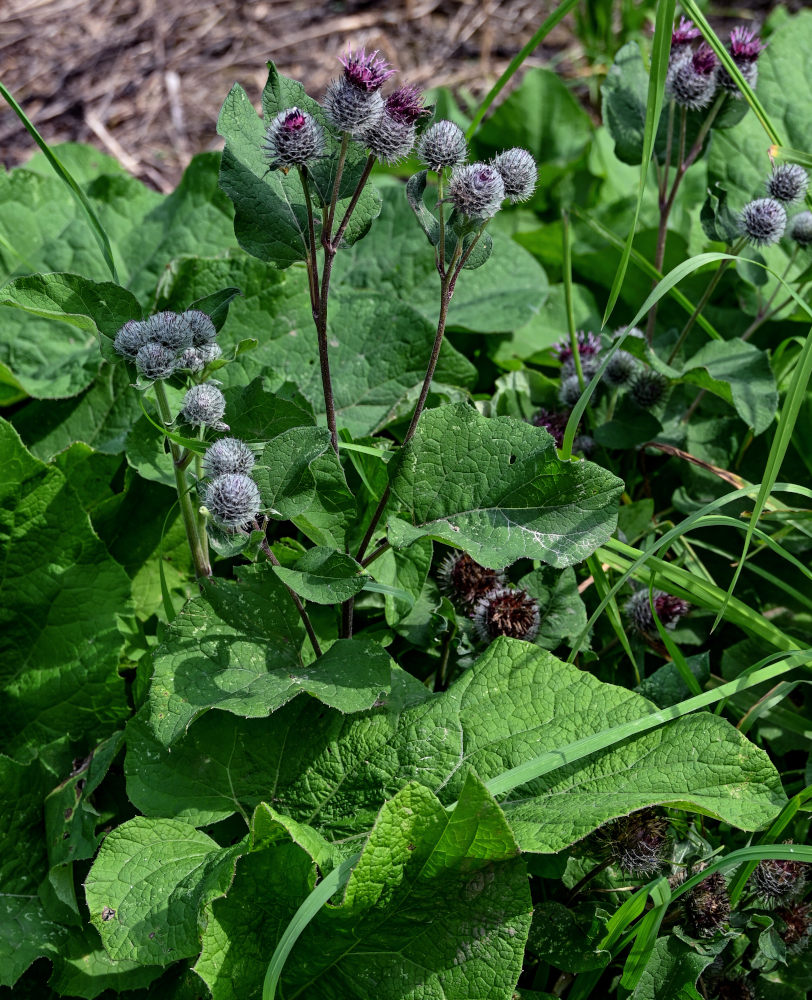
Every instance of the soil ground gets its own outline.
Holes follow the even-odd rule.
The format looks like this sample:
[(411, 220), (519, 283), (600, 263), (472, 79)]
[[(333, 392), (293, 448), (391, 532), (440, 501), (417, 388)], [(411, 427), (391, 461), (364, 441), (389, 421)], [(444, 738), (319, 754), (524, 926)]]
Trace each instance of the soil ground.
[[(270, 58), (284, 73), (302, 81), (317, 98), (338, 68), (337, 57), (349, 46), (377, 49), (402, 72), (399, 78), (426, 87), (442, 84), (481, 97), (555, 4), (546, 0), (335, 0), (324, 2), (302, 0), (0, 0), (0, 78), (49, 142), (72, 140), (92, 143), (117, 157), (129, 171), (160, 191), (171, 191), (192, 154), (222, 146), (215, 128), (218, 111), (232, 83), (239, 81), (257, 105)], [(567, 18), (526, 61), (525, 66), (552, 65), (577, 85), (595, 73)], [(14, 114), (4, 104), (0, 110), (0, 162), (8, 168), (29, 158), (34, 145)], [(774, 3), (752, 1), (718, 13), (759, 23)], [(800, 7), (806, 0), (794, 0), (789, 7)]]

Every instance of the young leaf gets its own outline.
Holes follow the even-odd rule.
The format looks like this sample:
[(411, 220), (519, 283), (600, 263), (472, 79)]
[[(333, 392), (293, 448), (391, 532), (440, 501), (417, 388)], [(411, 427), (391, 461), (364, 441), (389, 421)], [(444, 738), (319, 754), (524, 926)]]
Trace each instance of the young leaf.
[[(319, 604), (336, 605), (354, 596), (362, 590), (368, 579), (359, 564), (350, 556), (327, 547), (316, 547), (309, 550), (290, 567), (276, 566), (272, 567), (275, 574), (301, 597)], [(388, 660), (384, 653), (384, 661)]]
[(330, 435), (325, 427), (292, 427), (272, 438), (265, 447), (262, 455), (252, 471), (252, 475), (259, 488), (263, 506), (268, 514), (275, 519), (287, 520), (306, 511), (313, 501), (317, 489), (311, 466), (330, 446)]
[(546, 432), (510, 417), (485, 418), (464, 403), (424, 412), (414, 437), (398, 456), (392, 475), (393, 512), (388, 524), (388, 539), (399, 548), (425, 535), (465, 549), (481, 564), (500, 568), (522, 557), (536, 558), (562, 568), (588, 556), (615, 529), (617, 501), (623, 486), (620, 480), (592, 463), (566, 463), (559, 460), (553, 439)]

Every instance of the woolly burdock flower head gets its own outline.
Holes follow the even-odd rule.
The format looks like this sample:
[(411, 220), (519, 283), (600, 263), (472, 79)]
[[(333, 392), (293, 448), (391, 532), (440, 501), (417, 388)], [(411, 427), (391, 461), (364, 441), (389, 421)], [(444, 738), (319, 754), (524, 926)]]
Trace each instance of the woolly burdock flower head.
[(672, 53), (677, 49), (683, 49), (701, 36), (701, 33), (692, 22), (684, 17), (681, 17), (679, 23), (673, 28), (671, 40), (671, 45)]
[(149, 340), (149, 328), (146, 323), (136, 320), (130, 320), (119, 329), (114, 338), (114, 349), (121, 355), (130, 359), (134, 360), (138, 352)]
[[(755, 88), (758, 76), (757, 60), (760, 53), (765, 47), (757, 36), (755, 30), (740, 25), (731, 32), (729, 43), (727, 47), (733, 61), (739, 70), (742, 76), (751, 88)], [(724, 68), (720, 67), (718, 78), (719, 85), (727, 91), (737, 97), (742, 97), (738, 85)]]
[(218, 429), (227, 429), (222, 423), (222, 418), (225, 412), (226, 401), (221, 391), (215, 386), (208, 383), (202, 383), (189, 389), (184, 398), (181, 416), (187, 423), (197, 426), (208, 426)]
[[(685, 908), (689, 919), (700, 936), (711, 937), (725, 926), (730, 916), (731, 909), (726, 880), (720, 872), (713, 872), (705, 878), (685, 896)], [(705, 863), (700, 863), (694, 867), (696, 872), (701, 872), (707, 867)]]
[(206, 451), (203, 462), (206, 475), (210, 477), (215, 477), (232, 473), (247, 475), (255, 465), (255, 458), (250, 448), (242, 441), (233, 437), (224, 437), (214, 442)]
[(343, 77), (330, 84), (326, 92), (323, 104), (325, 115), (330, 125), (338, 131), (348, 133), (354, 137), (363, 138), (364, 131), (373, 128), (380, 120), (384, 112), (384, 100), (379, 90), (367, 91), (354, 86)]
[(150, 340), (161, 344), (176, 353), (184, 350), (192, 345), (193, 339), (192, 327), (183, 316), (171, 311), (164, 311), (151, 316), (146, 322)]
[(548, 431), (554, 439), (557, 447), (562, 447), (564, 435), (570, 412), (569, 410), (563, 411), (551, 411), (541, 407), (531, 418), (531, 422), (534, 426), (543, 428)]
[(194, 374), (198, 374), (204, 370), (207, 364), (217, 359), (222, 355), (222, 351), (217, 343), (207, 343), (197, 347), (187, 348), (180, 356), (178, 360), (178, 368), (190, 371)]
[(176, 352), (160, 343), (150, 341), (140, 348), (136, 354), (135, 361), (138, 372), (146, 378), (152, 380), (157, 380), (169, 378), (175, 370), (177, 365)]
[(637, 370), (638, 366), (637, 359), (627, 351), (620, 349), (611, 357), (603, 376), (604, 381), (613, 388), (618, 388), (628, 384)]
[(572, 374), (563, 379), (560, 386), (558, 398), (560, 403), (564, 406), (571, 408), (575, 406), (582, 394), (580, 383), (577, 374)]
[(384, 83), (396, 73), (383, 58), (378, 56), (378, 49), (368, 54), (364, 49), (354, 52), (350, 50), (339, 60), (344, 68), (343, 80), (357, 89), (369, 93), (379, 91)]
[(648, 368), (642, 368), (633, 376), (630, 385), (630, 394), (633, 400), (644, 409), (651, 409), (664, 399), (668, 391), (670, 384), (669, 380), (663, 375)]
[(804, 211), (796, 215), (791, 221), (789, 229), (789, 235), (803, 250), (812, 245), (812, 212), (808, 211)]
[(789, 951), (794, 954), (798, 954), (804, 951), (809, 945), (812, 934), (812, 903), (806, 903), (798, 902), (791, 906), (785, 907), (777, 911), (777, 915), (783, 923), (785, 928), (780, 934), (783, 941)]
[(481, 598), (504, 582), (504, 575), (502, 571), (483, 567), (465, 552), (455, 552), (446, 557), (438, 571), (438, 578), (442, 589), (454, 599), (466, 612), (470, 612)]
[(536, 162), (530, 153), (522, 148), (516, 147), (503, 152), (494, 158), (493, 164), (501, 175), (506, 195), (512, 203), (516, 203), (525, 201), (532, 197), (538, 180), (538, 172)]
[(754, 246), (765, 246), (777, 243), (785, 231), (787, 223), (787, 215), (784, 206), (774, 198), (760, 198), (752, 201), (745, 205), (739, 217), (738, 224), (740, 233)]
[(666, 79), (666, 95), (680, 106), (690, 110), (700, 110), (708, 106), (712, 100), (717, 89), (718, 62), (711, 48), (703, 42), (692, 55), (677, 59), (669, 68)]
[(181, 317), (190, 327), (192, 334), (192, 342), (193, 346), (198, 347), (208, 344), (215, 340), (217, 333), (215, 326), (209, 315), (200, 310), (190, 309), (182, 313)]
[(477, 219), (487, 219), (492, 217), (498, 212), (505, 197), (504, 183), (498, 170), (491, 165), (479, 162), (474, 164), (458, 166), (453, 170), (448, 187), (448, 199), (461, 214), (467, 217)]
[(661, 868), (667, 841), (668, 820), (651, 808), (646, 808), (608, 823), (595, 834), (603, 852), (623, 871), (638, 878), (653, 874)]
[(322, 156), (325, 146), (324, 133), (319, 123), (308, 113), (294, 106), (277, 114), (267, 128), (263, 145), (264, 152), (271, 167), (286, 171), (293, 167), (305, 166), (309, 161)]
[(237, 473), (227, 473), (216, 477), (207, 487), (204, 496), (204, 502), (216, 523), (226, 528), (233, 529), (239, 528), (256, 517), (259, 512), (261, 501), (258, 487), (248, 475)]
[(809, 182), (808, 174), (801, 166), (791, 163), (774, 165), (772, 172), (766, 182), (767, 193), (773, 198), (785, 204), (791, 203), (800, 200), (805, 196)]
[[(632, 626), (640, 633), (646, 635), (657, 635), (657, 630), (649, 600), (649, 590), (641, 588), (631, 595), (624, 607), (624, 611)], [(677, 623), (690, 609), (690, 605), (684, 600), (668, 594), (660, 590), (653, 590), (653, 597), (654, 609), (660, 622), (665, 628), (674, 629)]]
[(416, 123), (421, 116), (427, 112), (422, 102), (422, 95), (418, 88), (410, 86), (404, 86), (397, 89), (385, 99), (383, 114), (368, 128), (363, 131), (363, 140), (371, 153), (381, 162), (392, 165), (401, 160), (411, 152), (416, 138)]
[(500, 636), (532, 641), (538, 631), (540, 614), (538, 602), (524, 590), (501, 586), (493, 589), (478, 601), (474, 610), (473, 619), (475, 632), (480, 640), (488, 643)]
[(771, 906), (788, 903), (802, 891), (806, 883), (808, 865), (795, 860), (765, 859), (758, 863), (750, 878), (750, 882), (754, 892), (765, 905)]
[(441, 120), (430, 126), (422, 135), (417, 145), (417, 155), (420, 161), (433, 171), (439, 173), (444, 167), (453, 167), (464, 163), (468, 150), (464, 132), (454, 123), (447, 120)]

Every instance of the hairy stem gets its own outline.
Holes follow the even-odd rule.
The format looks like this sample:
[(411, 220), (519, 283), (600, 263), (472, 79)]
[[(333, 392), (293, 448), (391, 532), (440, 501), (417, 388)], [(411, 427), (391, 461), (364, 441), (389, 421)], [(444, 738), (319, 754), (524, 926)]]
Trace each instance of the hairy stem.
[(298, 170), (303, 190), (308, 221), (308, 245), (306, 249), (306, 257), (311, 305), (314, 316), (318, 306), (317, 265), (314, 219), (309, 187), (308, 175), (306, 166), (299, 166)]
[(445, 220), (443, 199), (444, 191), (444, 168), (441, 167), (437, 174), (438, 182), (438, 196), (439, 228), (438, 257), (438, 270), (442, 280), (445, 275)]
[(350, 139), (350, 133), (342, 133), (342, 139), (330, 203), (322, 226), (322, 243), (326, 247), (330, 242), (342, 176)]
[[(314, 652), (318, 658), (323, 654), (311, 622), (302, 601), (292, 588), (285, 584), (288, 591), (299, 614), (307, 633)], [(263, 537), (262, 546), (262, 551), (271, 564), (275, 566), (281, 566), (280, 562), (273, 552), (268, 543), (267, 538)], [(254, 522), (257, 530), (262, 530), (257, 522)]]
[[(180, 446), (168, 438), (173, 462), (173, 466), (180, 509), (195, 569), (195, 577), (199, 579), (211, 576), (211, 567), (199, 533), (198, 514), (193, 503)], [(160, 417), (165, 426), (169, 426), (173, 419), (166, 394), (166, 390), (162, 381), (157, 380), (153, 383)]]

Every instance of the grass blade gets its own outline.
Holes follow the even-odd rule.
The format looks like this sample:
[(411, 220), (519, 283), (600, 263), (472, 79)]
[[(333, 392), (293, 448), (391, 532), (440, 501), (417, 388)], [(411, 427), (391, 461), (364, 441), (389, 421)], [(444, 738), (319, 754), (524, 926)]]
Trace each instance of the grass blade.
[(631, 254), (632, 247), (646, 186), (646, 181), (663, 103), (665, 80), (667, 72), (675, 10), (675, 0), (662, 0), (657, 5), (644, 130), (641, 166), (636, 205), (629, 232), (611, 290), (602, 323), (605, 327), (614, 308), (623, 283)]
[(113, 281), (119, 283), (110, 243), (106, 233), (91, 204), (71, 174), (49, 147), (47, 143), (5, 86), (0, 82), (0, 94), (10, 106), (39, 147), (59, 178), (62, 180), (87, 216), (89, 222)]
[(564, 0), (543, 22), (530, 39), (511, 61), (505, 70), (485, 97), (476, 112), (466, 133), (466, 137), (470, 141), (484, 117), (496, 98), (525, 60), (557, 24), (572, 10), (578, 5), (579, 0)]

